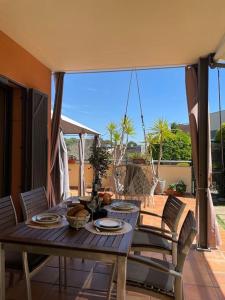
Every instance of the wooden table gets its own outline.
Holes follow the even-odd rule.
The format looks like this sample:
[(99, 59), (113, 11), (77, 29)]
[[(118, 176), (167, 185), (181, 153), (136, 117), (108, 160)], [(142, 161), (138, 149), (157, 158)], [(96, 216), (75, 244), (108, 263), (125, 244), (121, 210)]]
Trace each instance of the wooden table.
[[(78, 231), (68, 226), (56, 229), (36, 229), (28, 227), (25, 223), (21, 223), (0, 234), (0, 299), (5, 300), (5, 249), (50, 255), (80, 258), (101, 261), (110, 262), (117, 265), (117, 300), (124, 300), (126, 293), (126, 278), (127, 258), (130, 248), (133, 234), (133, 230), (125, 234), (119, 235), (108, 236), (91, 233), (83, 228)], [(107, 215), (122, 219), (131, 224), (134, 230), (138, 217), (139, 213), (137, 212), (125, 214), (124, 213), (112, 212)], [(56, 207), (50, 210), (61, 214), (66, 212), (64, 208)], [(139, 204), (135, 200), (135, 204)]]

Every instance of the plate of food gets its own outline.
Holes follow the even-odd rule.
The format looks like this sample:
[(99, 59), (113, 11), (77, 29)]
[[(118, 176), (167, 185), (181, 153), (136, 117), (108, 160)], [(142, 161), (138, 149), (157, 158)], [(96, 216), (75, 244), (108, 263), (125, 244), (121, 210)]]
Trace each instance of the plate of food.
[(46, 225), (58, 223), (61, 219), (61, 216), (57, 214), (53, 213), (41, 213), (43, 214), (39, 214), (32, 217), (32, 221), (38, 224)]
[(111, 218), (101, 218), (103, 219), (98, 219), (94, 222), (94, 226), (102, 230), (107, 230), (112, 231), (119, 230), (123, 227), (124, 223), (124, 221), (119, 219)]
[(131, 210), (135, 208), (136, 206), (133, 204), (128, 202), (122, 201), (120, 202), (115, 202), (111, 204), (112, 209), (116, 210), (125, 211)]

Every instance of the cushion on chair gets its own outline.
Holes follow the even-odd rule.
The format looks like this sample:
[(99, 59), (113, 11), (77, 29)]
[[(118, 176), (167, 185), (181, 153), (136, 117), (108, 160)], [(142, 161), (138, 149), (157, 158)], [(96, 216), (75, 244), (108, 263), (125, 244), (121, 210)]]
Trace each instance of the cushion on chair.
[(132, 242), (132, 247), (143, 247), (156, 248), (158, 251), (161, 248), (170, 252), (172, 248), (171, 243), (167, 240), (153, 233), (140, 231), (141, 230), (135, 230)]
[[(22, 254), (21, 252), (11, 251), (6, 251), (6, 256), (5, 261), (6, 269), (11, 269), (24, 271), (23, 270)], [(49, 257), (46, 255), (41, 255), (29, 253), (28, 256), (28, 263), (30, 272), (32, 271)]]
[[(173, 296), (174, 277), (169, 274), (170, 273), (165, 273), (149, 268), (149, 267), (142, 264), (137, 263), (128, 259), (127, 274), (127, 285), (136, 286), (145, 289)], [(153, 258), (149, 258), (145, 257), (146, 258), (150, 261), (152, 261), (170, 269), (174, 270), (174, 266), (170, 263), (168, 262)]]

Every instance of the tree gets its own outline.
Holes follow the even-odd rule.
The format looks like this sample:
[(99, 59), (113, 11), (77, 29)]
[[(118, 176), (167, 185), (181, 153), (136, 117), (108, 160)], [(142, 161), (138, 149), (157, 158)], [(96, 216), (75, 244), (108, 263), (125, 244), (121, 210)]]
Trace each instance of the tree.
[[(136, 133), (135, 132), (132, 120), (126, 117), (121, 121), (119, 129), (120, 130), (116, 130), (117, 126), (112, 126), (112, 121), (107, 127), (108, 131), (110, 135), (112, 143), (111, 152), (113, 159), (113, 174), (115, 189), (118, 193), (120, 186), (120, 184), (117, 170), (123, 159), (127, 148), (129, 136), (133, 135)], [(117, 125), (114, 122), (113, 125)]]
[(138, 146), (137, 145), (137, 143), (133, 141), (129, 141), (131, 142), (128, 142), (127, 147), (130, 148)]
[(176, 133), (179, 129), (180, 131), (180, 129), (177, 123), (176, 122), (172, 122), (170, 128), (171, 128), (171, 132), (174, 133)]
[(91, 155), (89, 158), (89, 163), (92, 165), (94, 173), (94, 183), (99, 184), (97, 185), (101, 186), (101, 182), (102, 178), (106, 175), (107, 170), (109, 169), (110, 161), (110, 154), (105, 147), (99, 146), (98, 147), (95, 143), (91, 148)]
[(111, 149), (113, 146), (113, 137), (117, 128), (117, 126), (114, 122), (110, 122), (107, 127), (108, 132), (109, 132), (111, 144)]
[[(190, 135), (181, 130), (179, 130), (175, 133), (171, 133), (164, 141), (163, 146), (163, 152), (162, 159), (165, 160), (191, 160), (191, 142)], [(159, 154), (159, 145), (155, 144), (153, 151), (153, 158), (156, 160)]]
[[(215, 139), (216, 142), (220, 142), (221, 140), (221, 131), (219, 128), (216, 132)], [(222, 130), (222, 136), (224, 142), (225, 140), (225, 123), (223, 123), (221, 124)]]
[[(132, 120), (127, 117), (123, 118), (119, 126), (113, 122), (110, 122), (107, 127), (110, 136), (111, 142), (112, 153), (115, 165), (119, 165), (125, 154), (126, 149), (128, 144), (129, 136), (131, 136), (135, 134), (135, 132)], [(116, 128), (120, 127), (119, 128), (119, 129)]]
[(159, 168), (163, 154), (163, 144), (166, 138), (167, 138), (171, 135), (171, 131), (170, 129), (167, 121), (163, 119), (159, 119), (155, 121), (154, 125), (151, 130), (149, 139), (150, 137), (151, 139), (153, 144), (157, 144), (159, 145), (158, 160), (156, 171), (156, 175), (158, 179), (159, 177)]

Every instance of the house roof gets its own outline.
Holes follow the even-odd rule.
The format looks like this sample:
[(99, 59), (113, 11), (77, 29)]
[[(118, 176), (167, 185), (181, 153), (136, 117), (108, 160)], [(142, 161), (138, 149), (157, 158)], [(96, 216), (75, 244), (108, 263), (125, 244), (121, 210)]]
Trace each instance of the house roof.
[(82, 124), (67, 117), (63, 115), (61, 115), (61, 120), (60, 125), (62, 130), (64, 134), (84, 134), (84, 133), (96, 135), (100, 135), (100, 133)]
[(44, 1), (15, 0), (11, 1), (1, 1), (0, 29), (53, 71), (79, 71), (136, 68), (143, 68), (163, 66), (175, 66), (196, 63), (199, 57), (204, 56), (219, 49), (220, 57), (225, 54), (223, 38), (225, 31), (225, 20), (224, 16), (225, 6), (225, 0), (206, 0), (202, 1), (190, 0), (173, 0), (169, 1), (161, 0), (125, 0), (121, 1), (105, 0), (82, 0), (66, 1), (54, 0)]

